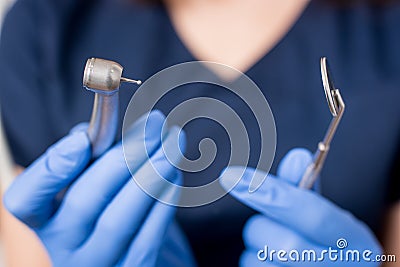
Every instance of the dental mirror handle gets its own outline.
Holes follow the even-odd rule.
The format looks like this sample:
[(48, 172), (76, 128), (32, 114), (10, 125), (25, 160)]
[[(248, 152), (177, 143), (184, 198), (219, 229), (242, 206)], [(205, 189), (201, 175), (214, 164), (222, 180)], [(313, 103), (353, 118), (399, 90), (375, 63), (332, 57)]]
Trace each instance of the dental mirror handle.
[(329, 151), (330, 145), (333, 138), (335, 134), (344, 112), (345, 108), (345, 104), (341, 96), (339, 89), (334, 88), (333, 82), (331, 76), (327, 63), (327, 59), (325, 57), (321, 59), (321, 74), (325, 92), (329, 108), (333, 116), (331, 122), (323, 140), (318, 143), (318, 148), (314, 155), (313, 161), (307, 168), (299, 184), (299, 188), (311, 189), (318, 177), (322, 169)]
[(308, 165), (306, 169), (299, 184), (300, 189), (301, 188), (310, 189), (312, 188), (320, 173), (324, 164), (327, 155), (330, 147), (326, 147), (323, 143), (324, 142), (320, 142), (318, 145), (318, 150), (315, 152), (313, 162)]
[(325, 160), (329, 151), (330, 145), (339, 124), (344, 113), (345, 105), (338, 89), (334, 89), (332, 93), (336, 102), (340, 105), (336, 116), (332, 120), (326, 133), (323, 141), (319, 142), (317, 151), (315, 152), (313, 161), (307, 168), (299, 184), (299, 187), (308, 189), (312, 188), (320, 173), (325, 162)]

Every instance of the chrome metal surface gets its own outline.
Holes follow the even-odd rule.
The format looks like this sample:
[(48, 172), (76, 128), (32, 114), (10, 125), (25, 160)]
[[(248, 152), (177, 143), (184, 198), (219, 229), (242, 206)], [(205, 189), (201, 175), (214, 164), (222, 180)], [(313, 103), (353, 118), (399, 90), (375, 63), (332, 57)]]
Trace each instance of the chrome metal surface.
[(102, 154), (111, 146), (114, 141), (117, 130), (119, 110), (119, 92), (115, 92), (110, 95), (98, 93), (95, 93), (93, 108), (91, 118), (87, 132), (92, 146), (92, 157), (95, 158), (99, 157)]
[(88, 59), (86, 64), (83, 79), (83, 86), (92, 89), (98, 90), (102, 90), (106, 92), (112, 92), (119, 89), (121, 77), (122, 75), (123, 67), (119, 64), (115, 62), (107, 60), (95, 58), (90, 58), (92, 59)]
[(91, 119), (87, 132), (92, 146), (92, 157), (97, 158), (107, 150), (113, 143), (117, 129), (119, 108), (119, 88), (121, 82), (125, 82), (141, 84), (141, 81), (124, 78), (122, 76), (123, 67), (116, 62), (97, 58), (88, 59), (84, 70), (83, 85), (88, 90), (95, 92), (95, 96), (94, 101)]
[(333, 79), (328, 66), (327, 60), (324, 56), (320, 61), (321, 67), (321, 74), (325, 93), (329, 108), (333, 117), (323, 140), (324, 141), (319, 142), (317, 151), (315, 152), (313, 161), (307, 168), (299, 184), (299, 187), (309, 189), (313, 186), (321, 171), (329, 151), (330, 145), (344, 112), (345, 108), (345, 104), (342, 98), (339, 90), (334, 87)]

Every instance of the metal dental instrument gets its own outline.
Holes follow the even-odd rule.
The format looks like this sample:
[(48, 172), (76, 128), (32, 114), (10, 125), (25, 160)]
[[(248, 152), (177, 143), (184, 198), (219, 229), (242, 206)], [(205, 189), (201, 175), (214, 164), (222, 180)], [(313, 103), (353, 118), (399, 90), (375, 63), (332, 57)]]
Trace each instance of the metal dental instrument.
[(318, 177), (321, 171), (329, 150), (331, 142), (342, 117), (345, 109), (345, 105), (338, 88), (337, 90), (333, 83), (332, 76), (328, 66), (327, 59), (324, 57), (320, 60), (322, 80), (324, 89), (329, 108), (333, 118), (325, 135), (323, 141), (319, 142), (317, 151), (315, 152), (313, 161), (307, 168), (300, 182), (299, 187), (304, 188), (310, 189)]
[(123, 82), (134, 83), (140, 85), (142, 81), (123, 78), (122, 75), (123, 67), (116, 62), (97, 58), (91, 58), (87, 60), (84, 72), (83, 81), (83, 86), (87, 89), (95, 93), (94, 103), (90, 123), (87, 131), (92, 147), (92, 157), (96, 158), (108, 149), (113, 142), (115, 138), (118, 123), (119, 103), (119, 91), (120, 83)]

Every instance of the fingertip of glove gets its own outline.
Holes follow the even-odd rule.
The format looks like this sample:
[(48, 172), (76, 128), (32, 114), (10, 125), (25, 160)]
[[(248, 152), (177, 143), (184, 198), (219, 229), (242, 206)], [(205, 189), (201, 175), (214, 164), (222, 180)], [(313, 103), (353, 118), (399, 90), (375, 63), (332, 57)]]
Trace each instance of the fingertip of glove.
[(87, 122), (81, 122), (76, 125), (70, 130), (70, 134), (77, 132), (83, 132), (87, 130), (89, 125), (89, 123)]
[(162, 112), (158, 110), (154, 110), (142, 116), (139, 120), (139, 121), (142, 120), (146, 121), (146, 131), (147, 129), (151, 130), (155, 128), (157, 128), (164, 124), (166, 118)]
[(46, 154), (46, 161), (49, 172), (62, 176), (67, 175), (71, 173), (75, 173), (75, 169), (81, 166), (86, 164), (89, 160), (91, 155), (91, 147), (89, 139), (85, 131), (78, 131), (74, 132), (58, 141), (55, 145), (49, 148)]
[(6, 210), (15, 216), (14, 212), (16, 209), (13, 204), (14, 204), (14, 201), (12, 201), (13, 196), (12, 195), (12, 189), (10, 192), (10, 188), (12, 188), (12, 184), (11, 187), (6, 190), (3, 195), (2, 200), (4, 206)]
[(262, 171), (257, 171), (253, 168), (238, 166), (234, 166), (228, 168), (223, 171), (220, 181), (221, 184), (224, 189), (229, 192), (231, 189), (235, 193), (242, 193), (251, 194), (256, 192), (262, 185), (267, 178), (269, 174)]
[(162, 138), (162, 134), (163, 126), (165, 121), (165, 117), (161, 111), (155, 110), (153, 112), (147, 113), (143, 115), (132, 124), (124, 127), (122, 141), (124, 148), (137, 147), (137, 140), (143, 141), (146, 149), (150, 151), (160, 143)]
[(16, 190), (13, 190), (13, 186), (11, 183), (11, 186), (5, 191), (2, 199), (3, 203), (4, 206), (7, 211), (19, 220), (25, 223), (27, 223), (26, 221), (29, 215), (29, 211), (25, 202), (21, 200), (21, 198)]
[(300, 148), (294, 148), (292, 149), (285, 155), (284, 160), (295, 160), (302, 161), (308, 163), (312, 160), (313, 154), (308, 149), (298, 147)]
[(90, 148), (90, 142), (88, 137), (85, 131), (75, 131), (58, 141), (55, 145), (51, 147), (49, 151), (53, 151), (57, 153), (57, 155), (58, 155), (69, 158), (75, 158), (75, 156), (81, 154)]
[(302, 148), (294, 148), (288, 152), (282, 160), (278, 167), (277, 176), (287, 181), (292, 184), (298, 184), (298, 183), (307, 167), (313, 160), (313, 154), (309, 150)]
[(285, 156), (282, 161), (283, 162), (288, 161), (292, 162), (292, 163), (296, 161), (300, 163), (305, 163), (302, 165), (307, 165), (312, 161), (313, 155), (310, 150), (301, 147), (297, 147), (292, 149), (285, 155)]
[(177, 167), (184, 156), (183, 154), (185, 149), (185, 135), (183, 131), (178, 127), (174, 126), (168, 132), (163, 141), (161, 145), (155, 153), (150, 158), (151, 162), (157, 166), (161, 166), (161, 169), (169, 169), (173, 166)]
[(162, 121), (166, 120), (165, 119), (165, 116), (162, 111), (161, 111), (157, 109), (154, 110), (153, 109), (150, 113), (149, 111), (149, 118), (150, 116), (155, 119), (157, 118), (161, 120)]
[(239, 191), (244, 189), (244, 187), (249, 188), (245, 185), (248, 185), (247, 181), (247, 177), (250, 172), (250, 170), (242, 166), (232, 166), (225, 168), (221, 173), (219, 179), (219, 181), (222, 187), (228, 192), (230, 192), (233, 188), (235, 191)]

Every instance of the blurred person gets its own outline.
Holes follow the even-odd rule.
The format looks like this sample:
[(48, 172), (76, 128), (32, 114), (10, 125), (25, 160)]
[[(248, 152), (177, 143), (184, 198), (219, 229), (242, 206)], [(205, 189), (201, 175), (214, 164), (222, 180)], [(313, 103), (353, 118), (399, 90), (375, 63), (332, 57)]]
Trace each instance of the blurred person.
[[(267, 244), (291, 249), (312, 248), (320, 250), (344, 236), (354, 248), (399, 255), (400, 248), (399, 161), (400, 107), (396, 102), (399, 96), (400, 46), (400, 5), (395, 1), (302, 1), (174, 0), (155, 1), (65, 0), (55, 2), (46, 0), (19, 0), (7, 16), (0, 45), (0, 66), (2, 77), (0, 96), (3, 120), (14, 159), (21, 173), (5, 198), (8, 209), (33, 230), (35, 234), (3, 209), (1, 228), (10, 266), (47, 266), (52, 261), (55, 266), (153, 266), (236, 266), (309, 266), (309, 263), (265, 263), (257, 259), (257, 253)], [(147, 79), (157, 72), (174, 64), (196, 60), (213, 61), (231, 66), (245, 73), (261, 88), (271, 107), (276, 121), (278, 142), (275, 159), (268, 178), (254, 195), (244, 190), (252, 173), (267, 175), (259, 170), (248, 170), (239, 184), (230, 194), (215, 202), (199, 207), (178, 209), (175, 224), (172, 209), (150, 201), (125, 179), (129, 175), (125, 167), (120, 165), (122, 154), (118, 144), (98, 160), (111, 167), (104, 173), (97, 163), (89, 164), (87, 141), (82, 133), (70, 134), (42, 155), (49, 146), (68, 133), (73, 126), (89, 118), (92, 105), (92, 94), (82, 92), (82, 68), (86, 59), (93, 56), (115, 60), (125, 66), (126, 76)], [(297, 184), (311, 158), (308, 150), (292, 148), (301, 147), (313, 151), (329, 120), (326, 104), (314, 88), (321, 85), (317, 61), (322, 55), (329, 58), (347, 104), (347, 110), (333, 144), (320, 180), (320, 192), (297, 189)], [(183, 172), (183, 184), (191, 186), (218, 176), (226, 166), (226, 159), (229, 155), (229, 142), (219, 126), (206, 119), (185, 126), (186, 157), (194, 159), (199, 157), (199, 141), (209, 137), (217, 143), (218, 154), (211, 167), (200, 173)], [(118, 180), (113, 192), (101, 207), (94, 201), (87, 211), (94, 207), (98, 212), (87, 217), (86, 228), (72, 228), (70, 220), (57, 218), (78, 218), (81, 214), (72, 209), (68, 213), (50, 205), (57, 193), (73, 182), (59, 208), (72, 203), (78, 203), (94, 193), (78, 189), (95, 174)], [(127, 186), (136, 192), (126, 208), (132, 220), (136, 218), (141, 223), (132, 223), (134, 230), (146, 229), (147, 214), (136, 210), (143, 205), (160, 207), (165, 212), (158, 224), (153, 219), (149, 225), (160, 232), (163, 238), (129, 232), (130, 241), (112, 240), (115, 247), (111, 252), (104, 244), (111, 232), (123, 238), (128, 227), (109, 214), (100, 216)], [(209, 84), (183, 87), (178, 93), (166, 97), (154, 107), (167, 115), (179, 102), (199, 96), (208, 96), (230, 103), (251, 129), (255, 123), (248, 111), (239, 100)], [(72, 158), (75, 168), (69, 169), (57, 161), (58, 173), (42, 171), (46, 161), (56, 162), (60, 155)], [(250, 132), (251, 152), (250, 167), (256, 167), (260, 141), (257, 132)], [(222, 175), (222, 186), (227, 187), (237, 176), (237, 169), (228, 169)], [(133, 92), (121, 88), (121, 110), (126, 109)], [(92, 233), (103, 237), (90, 244), (92, 249), (82, 254), (79, 248), (87, 243)], [(152, 116), (154, 134), (159, 133), (163, 115), (157, 113)], [(65, 175), (67, 179), (53, 188), (43, 177), (55, 178)], [(44, 202), (35, 203), (43, 187), (53, 193)], [(113, 222), (107, 232), (96, 226), (106, 216)], [(235, 84), (238, 78), (215, 73), (221, 79)], [(99, 186), (98, 194), (110, 192), (110, 186)], [(376, 263), (358, 262), (356, 266), (380, 266)], [(134, 141), (151, 137), (133, 136)], [(179, 171), (170, 177), (178, 181)], [(46, 245), (46, 253), (36, 235)], [(56, 232), (50, 224), (57, 221)], [(86, 156), (77, 158), (76, 151)], [(192, 258), (190, 249), (194, 253), (196, 264)], [(62, 249), (73, 246), (67, 253)], [(144, 254), (149, 260), (140, 261)], [(384, 266), (396, 266), (394, 262)]]

